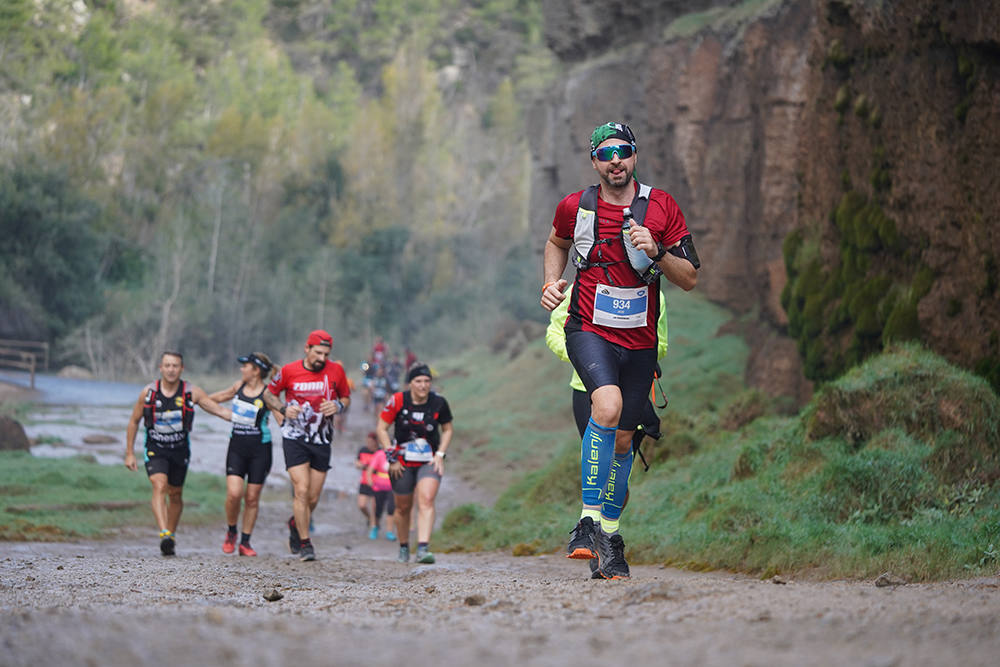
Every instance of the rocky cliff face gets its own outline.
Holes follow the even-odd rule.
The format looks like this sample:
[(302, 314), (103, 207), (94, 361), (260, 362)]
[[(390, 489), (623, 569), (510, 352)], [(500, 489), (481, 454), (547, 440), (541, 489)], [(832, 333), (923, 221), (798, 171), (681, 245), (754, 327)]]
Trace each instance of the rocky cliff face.
[(847, 192), (856, 192), (879, 206), (898, 232), (903, 262), (892, 269), (899, 280), (913, 284), (918, 337), (946, 358), (991, 377), (995, 387), (1000, 376), (1000, 288), (1000, 228), (997, 224), (1000, 193), (1000, 3), (918, 0), (885, 3), (832, 0), (816, 3), (817, 30), (812, 43), (807, 105), (801, 127), (801, 222), (813, 226), (829, 266), (839, 237), (830, 215)]
[[(773, 392), (799, 396), (809, 393), (792, 340), (779, 337), (774, 329), (785, 322), (778, 298), (783, 285), (782, 240), (797, 224), (799, 133), (808, 99), (810, 41), (815, 21), (814, 8), (802, 2), (753, 2), (752, 9), (717, 7), (696, 15), (645, 26), (640, 40), (615, 45), (589, 58), (568, 64), (563, 85), (539, 113), (545, 132), (534, 210), (551, 211), (561, 196), (595, 181), (588, 154), (589, 133), (597, 123), (612, 119), (625, 119), (638, 134), (640, 179), (671, 192), (685, 213), (703, 262), (697, 290), (741, 313), (758, 313), (748, 327), (756, 350), (747, 373), (750, 381)], [(556, 47), (573, 29), (571, 11), (565, 24), (549, 22), (546, 29)]]
[[(1000, 92), (996, 68), (998, 3), (749, 0), (739, 3), (696, 4), (700, 13), (677, 17), (681, 3), (666, 3), (643, 14), (633, 3), (603, 3), (599, 13), (590, 2), (548, 4), (546, 35), (566, 67), (562, 85), (533, 112), (535, 124), (544, 128), (533, 210), (549, 212), (561, 196), (595, 180), (587, 154), (589, 132), (598, 122), (621, 118), (632, 126), (638, 137), (640, 179), (671, 192), (685, 213), (703, 261), (697, 290), (738, 312), (754, 351), (746, 379), (770, 392), (805, 398), (810, 391), (794, 341), (785, 336), (788, 319), (778, 299), (786, 280), (781, 244), (790, 231), (802, 227), (824, 228), (843, 193), (845, 177), (872, 197), (887, 192), (885, 210), (901, 227), (926, 230), (926, 260), (941, 278), (918, 307), (924, 338), (931, 345), (969, 366), (986, 354), (998, 328), (995, 284), (997, 233), (989, 221), (995, 216)], [(846, 82), (841, 57), (848, 59), (850, 106), (860, 94), (868, 95), (863, 115), (837, 109), (837, 95)], [(861, 126), (878, 105), (881, 139)], [(969, 51), (975, 74), (962, 77), (958, 64), (963, 47)], [(873, 155), (891, 168), (874, 189)], [(603, 43), (596, 36), (610, 32), (636, 35), (636, 39)], [(621, 22), (625, 30), (610, 30), (608, 16)], [(965, 120), (957, 121), (956, 108), (967, 105)], [(585, 38), (568, 40), (575, 30)]]

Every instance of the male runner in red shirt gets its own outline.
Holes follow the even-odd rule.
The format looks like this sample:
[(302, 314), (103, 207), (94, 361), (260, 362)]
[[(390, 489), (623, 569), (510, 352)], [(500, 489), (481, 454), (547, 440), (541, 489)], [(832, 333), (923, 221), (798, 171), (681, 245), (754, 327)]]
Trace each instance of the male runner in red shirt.
[(566, 196), (557, 206), (552, 229), (544, 248), (541, 305), (550, 312), (566, 297), (563, 292), (568, 282), (561, 277), (571, 255), (578, 270), (565, 324), (567, 353), (591, 398), (591, 415), (581, 446), (581, 492), (583, 509), (566, 553), (570, 558), (598, 559), (600, 575), (610, 580), (630, 577), (622, 538), (618, 530), (632, 464), (632, 437), (645, 407), (656, 361), (659, 276), (688, 291), (696, 285), (699, 262), (681, 210), (669, 193), (639, 183), (634, 177), (637, 160), (637, 141), (626, 124), (612, 122), (596, 127), (591, 136), (591, 160), (600, 184)]
[(286, 467), (294, 489), (293, 514), (288, 523), (290, 531), (289, 546), (292, 553), (298, 553), (303, 561), (315, 560), (315, 552), (309, 536), (310, 517), (318, 502), (327, 473), (330, 468), (331, 444), (334, 432), (334, 415), (344, 412), (350, 402), (350, 388), (342, 365), (329, 359), (333, 337), (324, 330), (315, 330), (309, 334), (304, 350), (304, 359), (284, 365), (267, 387), (275, 395), (285, 392), (285, 419), (282, 425), (283, 447)]

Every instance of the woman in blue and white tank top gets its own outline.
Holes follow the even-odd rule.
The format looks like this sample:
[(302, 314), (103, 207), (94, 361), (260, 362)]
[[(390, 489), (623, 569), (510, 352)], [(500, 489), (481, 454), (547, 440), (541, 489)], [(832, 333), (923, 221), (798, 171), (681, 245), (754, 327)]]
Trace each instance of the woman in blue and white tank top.
[(232, 400), (232, 430), (226, 462), (226, 478), (227, 492), (225, 504), (227, 531), (222, 548), (225, 553), (233, 553), (237, 548), (237, 524), (241, 502), (244, 506), (242, 534), (238, 548), (240, 556), (257, 556), (250, 544), (250, 537), (257, 517), (261, 490), (272, 464), (272, 443), (269, 425), (269, 412), (273, 412), (277, 423), (281, 423), (281, 413), (266, 408), (264, 395), (273, 367), (271, 360), (261, 352), (254, 353), (237, 358), (241, 365), (241, 379), (228, 388), (210, 395), (217, 402)]

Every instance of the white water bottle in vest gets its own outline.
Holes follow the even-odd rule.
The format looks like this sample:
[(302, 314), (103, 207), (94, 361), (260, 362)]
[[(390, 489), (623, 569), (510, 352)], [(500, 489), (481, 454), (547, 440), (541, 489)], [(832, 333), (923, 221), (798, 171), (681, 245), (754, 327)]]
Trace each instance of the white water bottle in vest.
[(622, 227), (623, 243), (629, 263), (642, 276), (646, 270), (653, 262), (645, 252), (635, 247), (631, 240), (629, 232), (633, 218), (630, 207), (623, 208), (623, 223)]

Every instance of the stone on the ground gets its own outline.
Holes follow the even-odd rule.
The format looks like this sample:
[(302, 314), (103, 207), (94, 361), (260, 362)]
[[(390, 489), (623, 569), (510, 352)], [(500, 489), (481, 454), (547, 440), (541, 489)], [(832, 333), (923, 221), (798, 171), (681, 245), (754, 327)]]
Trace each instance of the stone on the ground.
[(908, 582), (900, 577), (889, 572), (885, 572), (877, 577), (874, 582), (876, 587), (892, 587), (904, 585)]
[(0, 415), (0, 451), (30, 451), (30, 443), (21, 424), (8, 416)]
[(74, 365), (68, 365), (58, 371), (57, 376), (62, 378), (79, 379), (91, 380), (95, 377), (92, 372), (86, 368)]

